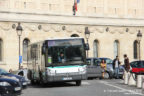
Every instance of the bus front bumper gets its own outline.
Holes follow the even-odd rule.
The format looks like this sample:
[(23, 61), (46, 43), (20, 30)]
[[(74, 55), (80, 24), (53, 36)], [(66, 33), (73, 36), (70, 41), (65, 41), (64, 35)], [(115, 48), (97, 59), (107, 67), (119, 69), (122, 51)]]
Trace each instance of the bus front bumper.
[(82, 80), (86, 80), (87, 79), (87, 75), (85, 74), (82, 74), (78, 75), (74, 75), (60, 76), (59, 75), (53, 76), (47, 76), (47, 80), (45, 81), (50, 82), (62, 82), (60, 81), (64, 82), (71, 81)]

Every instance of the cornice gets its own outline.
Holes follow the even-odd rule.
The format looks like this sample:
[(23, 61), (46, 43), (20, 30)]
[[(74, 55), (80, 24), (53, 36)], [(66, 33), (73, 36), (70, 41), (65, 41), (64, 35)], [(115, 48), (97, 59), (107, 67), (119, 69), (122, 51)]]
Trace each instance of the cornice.
[(99, 26), (123, 26), (130, 27), (134, 26), (132, 27), (139, 26), (144, 26), (144, 19), (129, 19), (113, 18), (105, 18), (91, 17), (75, 16), (66, 16), (60, 15), (62, 16), (55, 15), (51, 15), (35, 14), (30, 14), (20, 13), (22, 14), (16, 13), (0, 13), (0, 21), (11, 22), (18, 22), (35, 23), (52, 24), (66, 24), (70, 25), (68, 24), (75, 25), (83, 25), (90, 26), (88, 25)]

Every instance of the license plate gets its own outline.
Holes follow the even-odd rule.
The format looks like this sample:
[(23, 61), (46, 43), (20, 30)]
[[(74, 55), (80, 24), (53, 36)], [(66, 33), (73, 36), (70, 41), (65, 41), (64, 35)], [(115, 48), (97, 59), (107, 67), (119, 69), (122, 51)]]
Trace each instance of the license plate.
[(63, 80), (72, 80), (72, 77), (64, 77)]
[(27, 85), (26, 81), (25, 83), (24, 81), (23, 85)]
[(16, 86), (15, 91), (17, 91), (21, 90), (21, 87), (17, 87)]
[(123, 72), (119, 72), (119, 74), (123, 74)]

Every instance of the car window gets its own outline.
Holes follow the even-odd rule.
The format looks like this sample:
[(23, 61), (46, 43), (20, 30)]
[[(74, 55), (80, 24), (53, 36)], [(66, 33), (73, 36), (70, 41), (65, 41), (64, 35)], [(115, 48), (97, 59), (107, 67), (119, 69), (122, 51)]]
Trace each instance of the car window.
[(98, 59), (94, 59), (93, 62), (93, 64), (97, 66), (100, 65), (100, 60)]
[(135, 67), (134, 63), (135, 64), (136, 63), (132, 62), (130, 63), (131, 67)]
[(109, 64), (113, 63), (112, 62), (112, 60), (110, 59), (106, 59), (106, 63)]
[[(112, 60), (108, 58), (100, 58), (100, 60), (102, 60), (104, 59), (107, 64), (112, 64), (113, 60)], [(100, 62), (101, 62), (102, 61), (100, 61)]]
[(138, 61), (138, 67), (140, 68), (144, 68), (144, 61)]
[(3, 69), (0, 69), (0, 74), (9, 73)]
[(142, 68), (144, 68), (144, 61), (142, 61)]
[(140, 68), (140, 62), (132, 62), (131, 65), (132, 67), (136, 68)]
[(91, 65), (91, 59), (87, 59), (87, 64), (90, 65)]
[(21, 70), (18, 74), (18, 75), (23, 76), (24, 76), (23, 70), (22, 72)]

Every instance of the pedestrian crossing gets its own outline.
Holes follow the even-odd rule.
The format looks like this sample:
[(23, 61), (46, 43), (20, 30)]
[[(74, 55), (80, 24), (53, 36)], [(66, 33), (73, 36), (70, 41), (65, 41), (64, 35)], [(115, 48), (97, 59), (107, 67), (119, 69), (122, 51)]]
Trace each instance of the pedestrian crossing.
[(90, 83), (85, 81), (82, 81), (82, 85), (90, 85)]

